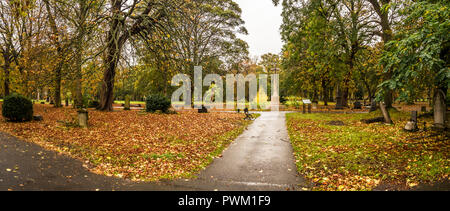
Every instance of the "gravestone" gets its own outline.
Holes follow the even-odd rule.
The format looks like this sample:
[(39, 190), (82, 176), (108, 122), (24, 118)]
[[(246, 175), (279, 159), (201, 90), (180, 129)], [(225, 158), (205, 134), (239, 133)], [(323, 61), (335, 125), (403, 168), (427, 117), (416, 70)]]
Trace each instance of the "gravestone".
[(78, 110), (78, 122), (80, 127), (84, 127), (84, 128), (88, 127), (88, 111), (83, 109), (82, 110)]
[(405, 130), (410, 132), (414, 132), (418, 130), (417, 117), (417, 111), (412, 111), (411, 113), (411, 117), (410, 121), (408, 121), (404, 128)]
[(446, 125), (447, 129), (450, 129), (450, 112), (447, 111), (446, 114)]

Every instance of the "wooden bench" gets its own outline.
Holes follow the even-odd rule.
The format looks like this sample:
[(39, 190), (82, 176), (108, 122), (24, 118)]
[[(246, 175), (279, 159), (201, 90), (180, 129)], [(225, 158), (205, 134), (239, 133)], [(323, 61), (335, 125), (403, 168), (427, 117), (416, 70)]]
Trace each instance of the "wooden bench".
[(245, 108), (244, 111), (245, 116), (246, 115), (244, 119), (245, 120), (254, 120), (255, 119), (254, 115), (249, 112), (248, 108)]

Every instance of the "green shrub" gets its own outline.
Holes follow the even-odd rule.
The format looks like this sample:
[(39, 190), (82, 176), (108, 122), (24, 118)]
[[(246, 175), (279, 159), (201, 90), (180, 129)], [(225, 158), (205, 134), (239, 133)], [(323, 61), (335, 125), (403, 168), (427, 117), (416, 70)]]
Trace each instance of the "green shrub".
[(168, 111), (171, 105), (171, 103), (169, 99), (163, 95), (161, 94), (155, 94), (147, 97), (146, 102), (146, 111), (149, 112), (154, 112), (158, 110), (159, 110), (165, 113)]
[(20, 121), (31, 121), (33, 118), (33, 106), (32, 101), (25, 97), (19, 94), (15, 93), (14, 93), (6, 97), (5, 98), (2, 107), (2, 116), (11, 121), (19, 122)]
[(99, 107), (100, 104), (99, 101), (95, 100), (90, 100), (88, 104), (88, 108), (95, 108)]

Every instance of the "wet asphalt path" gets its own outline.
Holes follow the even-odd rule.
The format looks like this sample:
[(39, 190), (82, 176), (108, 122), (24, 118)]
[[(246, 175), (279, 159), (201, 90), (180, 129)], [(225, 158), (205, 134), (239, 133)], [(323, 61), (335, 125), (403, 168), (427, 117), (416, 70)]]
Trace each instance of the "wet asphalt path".
[(298, 190), (302, 187), (306, 186), (304, 180), (298, 174), (294, 163), (294, 159), (285, 124), (285, 113), (271, 112), (263, 112), (259, 118), (225, 150), (222, 157), (215, 159), (211, 165), (199, 173), (197, 179), (154, 182), (156, 183), (140, 183), (91, 173), (84, 167), (82, 162), (56, 152), (46, 150), (35, 144), (25, 142), (6, 134), (0, 132), (0, 190), (124, 190), (263, 190)]
[(301, 188), (307, 186), (303, 178), (298, 175), (291, 145), (286, 127), (285, 118), (285, 112), (262, 112), (260, 117), (256, 119), (252, 125), (232, 143), (230, 147), (223, 152), (223, 156), (215, 159), (213, 163), (198, 175), (198, 179), (191, 181), (176, 181), (172, 183), (177, 185), (196, 188), (200, 187), (207, 190), (301, 190)]

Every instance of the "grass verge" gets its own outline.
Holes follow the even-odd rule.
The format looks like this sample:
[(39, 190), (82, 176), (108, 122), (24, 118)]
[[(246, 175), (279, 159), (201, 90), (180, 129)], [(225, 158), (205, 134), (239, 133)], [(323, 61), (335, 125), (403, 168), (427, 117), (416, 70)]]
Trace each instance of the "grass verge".
[[(391, 111), (391, 115), (396, 125), (374, 124), (368, 125), (360, 122), (361, 119), (381, 116), (380, 111), (368, 114), (307, 114), (293, 113), (287, 114), (287, 125), (295, 154), (298, 171), (315, 184), (313, 190), (372, 190), (379, 186), (386, 189), (401, 190), (411, 189), (422, 183), (430, 183), (448, 180), (449, 170), (449, 145), (448, 136), (442, 133), (434, 137), (426, 137), (434, 133), (430, 131), (424, 132), (410, 133), (403, 130), (404, 126), (409, 119), (409, 113)], [(328, 125), (329, 121), (341, 121), (346, 125), (342, 126)], [(426, 122), (431, 126), (432, 119), (422, 119), (421, 122)]]

